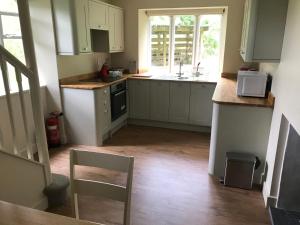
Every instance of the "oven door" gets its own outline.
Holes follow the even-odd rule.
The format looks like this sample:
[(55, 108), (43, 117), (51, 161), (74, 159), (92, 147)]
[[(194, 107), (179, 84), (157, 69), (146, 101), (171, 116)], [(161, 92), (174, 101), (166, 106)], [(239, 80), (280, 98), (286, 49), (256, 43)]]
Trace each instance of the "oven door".
[(127, 98), (126, 93), (126, 89), (115, 93), (111, 93), (111, 115), (112, 121), (114, 121), (127, 112), (127, 104), (126, 102)]

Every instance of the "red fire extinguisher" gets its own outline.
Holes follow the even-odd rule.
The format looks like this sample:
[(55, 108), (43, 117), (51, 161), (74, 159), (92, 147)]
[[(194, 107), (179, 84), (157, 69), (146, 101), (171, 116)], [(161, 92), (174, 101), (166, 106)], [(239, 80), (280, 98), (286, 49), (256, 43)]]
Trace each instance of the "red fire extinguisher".
[(46, 129), (48, 145), (50, 147), (56, 147), (60, 146), (61, 142), (59, 126), (59, 117), (63, 114), (59, 112), (53, 112), (51, 113), (50, 113), (48, 118), (46, 120)]

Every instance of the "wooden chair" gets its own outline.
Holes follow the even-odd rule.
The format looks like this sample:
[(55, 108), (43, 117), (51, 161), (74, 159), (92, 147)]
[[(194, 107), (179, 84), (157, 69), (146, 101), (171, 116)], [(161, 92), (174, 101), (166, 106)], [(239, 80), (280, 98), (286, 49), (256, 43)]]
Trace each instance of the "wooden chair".
[[(103, 197), (118, 201), (125, 202), (123, 225), (130, 225), (130, 211), (131, 197), (132, 181), (133, 171), (134, 157), (128, 157), (116, 155), (94, 152), (83, 151), (77, 150), (71, 150), (70, 155), (70, 165), (71, 201), (73, 213), (79, 220), (78, 201), (78, 194)], [(75, 165), (79, 165), (102, 168), (127, 173), (127, 182), (126, 186), (121, 186), (113, 184), (102, 182), (75, 178)]]

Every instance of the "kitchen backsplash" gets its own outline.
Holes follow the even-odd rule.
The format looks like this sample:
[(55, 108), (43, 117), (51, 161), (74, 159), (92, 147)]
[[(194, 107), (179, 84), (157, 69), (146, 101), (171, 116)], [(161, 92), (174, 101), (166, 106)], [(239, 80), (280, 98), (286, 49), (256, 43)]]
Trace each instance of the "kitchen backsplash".
[(77, 75), (86, 74), (98, 71), (106, 60), (110, 63), (110, 55), (106, 53), (92, 53), (88, 54), (84, 54), (73, 56), (57, 56), (59, 78), (64, 78), (73, 76)]

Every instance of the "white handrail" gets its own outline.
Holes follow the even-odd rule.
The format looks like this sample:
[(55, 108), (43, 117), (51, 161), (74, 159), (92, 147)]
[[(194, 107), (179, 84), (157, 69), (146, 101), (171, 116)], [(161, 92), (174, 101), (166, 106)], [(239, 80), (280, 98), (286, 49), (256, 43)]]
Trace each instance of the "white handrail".
[(21, 62), (12, 54), (2, 46), (0, 44), (0, 54), (4, 60), (8, 62), (13, 66), (18, 68), (22, 74), (29, 78), (33, 76), (33, 72), (28, 68)]

